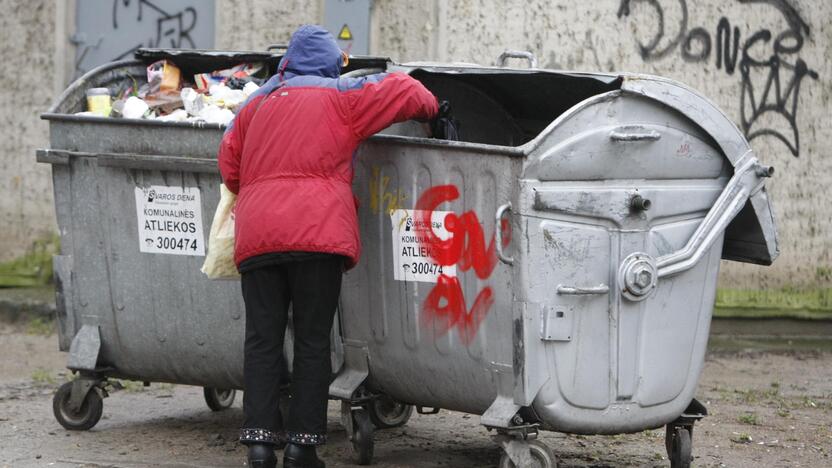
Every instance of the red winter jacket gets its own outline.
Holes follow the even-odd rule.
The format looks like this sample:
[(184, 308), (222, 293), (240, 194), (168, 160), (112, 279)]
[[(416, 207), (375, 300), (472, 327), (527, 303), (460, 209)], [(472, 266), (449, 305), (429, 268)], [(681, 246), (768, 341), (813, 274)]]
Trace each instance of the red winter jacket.
[(437, 99), (415, 79), (401, 73), (381, 74), (358, 78), (338, 78), (340, 51), (332, 44), (338, 55), (333, 57), (332, 47), (321, 43), (317, 28), (304, 34), (303, 28), (293, 37), (286, 55), (280, 66), (282, 73), (274, 77), (248, 100), (224, 135), (218, 157), (222, 178), (229, 190), (238, 194), (235, 210), (235, 261), (238, 266), (245, 259), (265, 253), (297, 251), (339, 254), (348, 257), (347, 269), (357, 264), (360, 254), (360, 241), (357, 220), (357, 205), (352, 192), (353, 156), (361, 141), (394, 123), (411, 119), (430, 120), (437, 114)]

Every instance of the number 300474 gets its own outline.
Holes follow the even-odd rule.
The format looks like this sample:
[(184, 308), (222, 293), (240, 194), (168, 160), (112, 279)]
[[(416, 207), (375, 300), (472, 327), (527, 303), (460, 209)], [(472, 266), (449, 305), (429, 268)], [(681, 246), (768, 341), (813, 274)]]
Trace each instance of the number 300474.
[(189, 250), (197, 251), (197, 239), (186, 239), (170, 237), (157, 237), (156, 242), (156, 248), (160, 249), (183, 250)]
[(412, 262), (411, 264), (410, 273), (417, 274), (443, 274), (443, 267), (437, 264), (424, 262)]

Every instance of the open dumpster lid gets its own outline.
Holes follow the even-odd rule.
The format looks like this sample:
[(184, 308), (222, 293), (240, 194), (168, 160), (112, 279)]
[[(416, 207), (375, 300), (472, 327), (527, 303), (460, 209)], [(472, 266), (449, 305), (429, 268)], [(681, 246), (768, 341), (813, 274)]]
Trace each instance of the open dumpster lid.
[[(181, 49), (139, 48), (134, 54), (136, 59), (148, 62), (166, 59), (173, 61), (186, 73), (199, 73), (226, 68), (245, 62), (260, 62), (268, 64), (270, 74), (276, 73), (279, 62), (283, 57), (282, 53), (255, 51), (229, 51), (215, 50)], [(368, 68), (386, 68), (391, 61), (387, 57), (350, 56), (349, 63), (343, 70), (343, 74), (354, 70)]]
[[(594, 96), (611, 92), (635, 93), (660, 102), (683, 114), (710, 136), (733, 166), (752, 150), (741, 131), (716, 106), (696, 92), (674, 81), (647, 75), (567, 72), (551, 70), (484, 67), (480, 65), (419, 63), (399, 65), (384, 57), (352, 57), (344, 72), (375, 69), (410, 73), (438, 95), (456, 85), (463, 85), (476, 91), (472, 98), (481, 97), (497, 104), (506, 111), (500, 122), (491, 114), (480, 114), (480, 120), (493, 120), (493, 128), (504, 122), (511, 127), (509, 131), (494, 132), (484, 128), (479, 139), (451, 142), (391, 135), (380, 135), (372, 138), (394, 141), (398, 144), (431, 146), (441, 150), (475, 148), (477, 152), (508, 154), (521, 158), (533, 151), (538, 141), (536, 137), (576, 105)], [(274, 52), (176, 49), (138, 49), (135, 54), (136, 60), (110, 63), (89, 72), (70, 86), (43, 117), (48, 120), (81, 122), (93, 125), (105, 125), (197, 128), (211, 131), (222, 130), (222, 125), (115, 119), (72, 115), (81, 107), (85, 89), (129, 78), (128, 70), (157, 60), (168, 59), (176, 63), (186, 75), (221, 69), (245, 62), (264, 62), (270, 74), (274, 74), (283, 54)], [(769, 265), (779, 253), (772, 209), (765, 189), (761, 188), (749, 200), (727, 229), (722, 258)], [(501, 134), (499, 142), (492, 139)]]

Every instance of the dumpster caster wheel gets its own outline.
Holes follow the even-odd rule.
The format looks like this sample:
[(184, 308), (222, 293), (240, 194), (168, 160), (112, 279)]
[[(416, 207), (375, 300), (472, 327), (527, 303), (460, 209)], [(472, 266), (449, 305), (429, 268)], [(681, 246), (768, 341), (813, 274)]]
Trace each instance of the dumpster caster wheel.
[(353, 451), (356, 457), (357, 464), (362, 465), (368, 465), (372, 463), (374, 448), (374, 442), (373, 437), (374, 427), (370, 418), (366, 410), (362, 408), (353, 410), (352, 415), (353, 432), (352, 443)]
[(387, 396), (383, 396), (372, 401), (368, 409), (370, 418), (372, 422), (377, 428), (384, 429), (400, 427), (407, 423), (411, 416), (413, 411), (413, 406), (398, 402)]
[(231, 407), (235, 399), (236, 391), (232, 389), (219, 389), (211, 387), (204, 387), (203, 390), (205, 402), (212, 411), (221, 411)]
[(692, 449), (691, 432), (687, 427), (668, 425), (666, 431), (666, 446), (669, 459), (671, 463), (671, 468), (690, 468), (692, 459)]
[[(532, 468), (555, 468), (558, 466), (556, 457), (550, 448), (543, 443), (537, 440), (532, 440), (528, 442), (530, 454), (532, 459)], [(500, 461), (499, 468), (516, 468), (516, 466), (507, 453), (503, 453)]]
[(65, 429), (72, 430), (88, 430), (96, 425), (102, 417), (103, 409), (103, 399), (100, 393), (94, 389), (89, 389), (80, 406), (76, 409), (72, 408), (71, 398), (73, 386), (73, 382), (67, 382), (60, 386), (53, 398), (53, 412), (56, 419)]

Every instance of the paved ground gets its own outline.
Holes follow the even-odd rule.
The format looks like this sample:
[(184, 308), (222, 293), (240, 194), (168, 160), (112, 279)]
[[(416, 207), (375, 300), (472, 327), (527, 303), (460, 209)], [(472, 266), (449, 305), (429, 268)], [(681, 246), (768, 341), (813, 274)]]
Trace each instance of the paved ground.
[[(200, 388), (155, 384), (147, 389), (132, 383), (106, 400), (103, 420), (90, 432), (67, 432), (59, 426), (51, 414), (52, 391), (68, 377), (63, 370), (66, 356), (56, 351), (56, 336), (47, 336), (48, 325), (13, 326), (0, 323), (0, 454), (0, 467), (136, 467), (159, 466), (184, 467), (245, 467), (245, 450), (234, 441), (242, 417), (239, 400), (231, 410), (214, 414), (205, 407)], [(695, 467), (832, 466), (832, 354), (824, 351), (801, 350), (772, 353), (738, 351), (710, 353), (697, 396), (708, 406), (711, 414), (696, 430), (694, 441)], [(496, 466), (501, 454), (474, 416), (448, 412), (432, 416), (415, 415), (406, 427), (377, 433), (376, 466), (380, 468), (407, 467), (444, 467), (479, 468)], [(668, 466), (663, 447), (663, 430), (630, 435), (585, 437), (546, 433), (541, 438), (555, 451), (564, 467)], [(338, 406), (330, 406), (330, 442), (322, 452), (330, 468), (353, 466), (345, 432), (338, 422)]]

